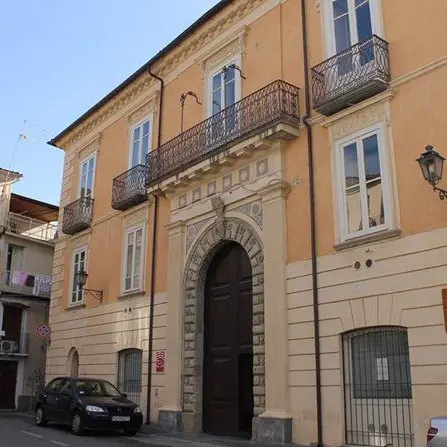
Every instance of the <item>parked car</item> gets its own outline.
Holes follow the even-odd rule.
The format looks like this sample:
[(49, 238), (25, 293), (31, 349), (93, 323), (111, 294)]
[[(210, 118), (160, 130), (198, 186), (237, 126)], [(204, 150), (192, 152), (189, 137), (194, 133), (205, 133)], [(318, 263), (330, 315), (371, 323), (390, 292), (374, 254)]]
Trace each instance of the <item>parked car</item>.
[(441, 416), (437, 417), (432, 417), (430, 420), (430, 425), (427, 432), (427, 447), (447, 447), (447, 416)]
[(104, 430), (123, 431), (128, 435), (136, 435), (142, 424), (142, 414), (139, 406), (127, 398), (126, 394), (120, 393), (109, 381), (87, 378), (60, 377), (51, 381), (38, 396), (36, 406), (35, 421), (38, 426), (43, 426), (52, 421), (71, 425), (72, 433), (82, 435), (85, 429), (99, 429)]

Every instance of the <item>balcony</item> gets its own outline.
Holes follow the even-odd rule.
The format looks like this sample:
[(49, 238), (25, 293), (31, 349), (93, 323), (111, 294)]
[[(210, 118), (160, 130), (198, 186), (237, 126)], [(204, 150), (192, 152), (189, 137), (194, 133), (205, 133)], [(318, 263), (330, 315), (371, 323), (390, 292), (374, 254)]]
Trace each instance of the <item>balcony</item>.
[(6, 225), (6, 230), (12, 233), (42, 241), (54, 241), (57, 234), (57, 225), (55, 224), (46, 222), (31, 218), (15, 213), (9, 212), (7, 216)]
[(313, 106), (316, 111), (324, 115), (329, 116), (350, 106), (375, 95), (387, 89), (390, 78), (388, 43), (374, 34), (373, 36), (357, 44), (316, 66), (312, 68), (312, 78)]
[(147, 166), (139, 164), (135, 166), (117, 177), (113, 179), (112, 192), (112, 208), (122, 211), (144, 202), (148, 199), (146, 186), (147, 178)]
[(23, 295), (36, 296), (44, 298), (49, 298), (51, 293), (52, 277), (48, 275), (37, 274), (20, 271), (0, 271), (0, 291), (6, 293)]
[(92, 220), (94, 199), (88, 197), (82, 197), (64, 208), (62, 231), (64, 234), (73, 235), (90, 227)]
[(30, 334), (26, 333), (21, 333), (20, 337), (12, 337), (7, 334), (3, 337), (0, 337), (0, 356), (21, 355), (27, 355), (29, 352), (29, 346)]
[[(148, 170), (147, 175), (147, 185), (151, 187), (157, 183), (225, 150), (241, 141), (249, 138), (261, 132), (271, 139), (275, 137), (291, 139), (296, 136), (300, 121), (299, 100), (299, 89), (294, 86), (283, 81), (277, 80), (186, 131), (148, 154), (147, 159)], [(289, 128), (294, 128), (293, 133)]]

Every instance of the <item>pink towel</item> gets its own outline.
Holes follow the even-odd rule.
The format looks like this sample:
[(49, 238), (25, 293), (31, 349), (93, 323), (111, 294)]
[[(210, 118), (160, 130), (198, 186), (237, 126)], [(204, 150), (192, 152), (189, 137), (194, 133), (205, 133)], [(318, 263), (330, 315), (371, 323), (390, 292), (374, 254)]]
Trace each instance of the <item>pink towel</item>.
[(26, 272), (20, 271), (13, 271), (12, 274), (12, 284), (16, 285), (20, 285), (24, 286), (26, 282), (28, 275)]

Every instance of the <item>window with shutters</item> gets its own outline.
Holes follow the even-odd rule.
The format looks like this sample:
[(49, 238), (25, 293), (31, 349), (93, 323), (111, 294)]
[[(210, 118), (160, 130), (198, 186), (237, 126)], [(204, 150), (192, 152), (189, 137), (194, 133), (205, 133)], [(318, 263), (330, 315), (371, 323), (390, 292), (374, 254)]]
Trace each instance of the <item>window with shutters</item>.
[(144, 231), (143, 227), (138, 227), (126, 231), (125, 236), (124, 253), (123, 286), (123, 292), (130, 292), (142, 290), (143, 279), (144, 243)]

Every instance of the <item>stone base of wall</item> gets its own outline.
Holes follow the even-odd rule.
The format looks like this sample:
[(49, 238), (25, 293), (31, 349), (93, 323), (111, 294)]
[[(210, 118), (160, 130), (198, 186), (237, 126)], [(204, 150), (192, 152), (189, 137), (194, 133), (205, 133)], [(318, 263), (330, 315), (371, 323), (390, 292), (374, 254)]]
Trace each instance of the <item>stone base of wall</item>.
[(36, 401), (36, 397), (35, 396), (27, 395), (19, 395), (18, 398), (18, 406), (17, 410), (22, 412), (33, 411), (35, 408)]
[(166, 432), (171, 433), (175, 433), (183, 431), (182, 415), (182, 411), (174, 411), (160, 410), (158, 417), (158, 423)]
[(257, 417), (253, 418), (252, 431), (253, 432), (252, 439), (257, 442), (263, 444), (286, 444), (291, 443), (292, 437), (292, 419), (267, 418)]

